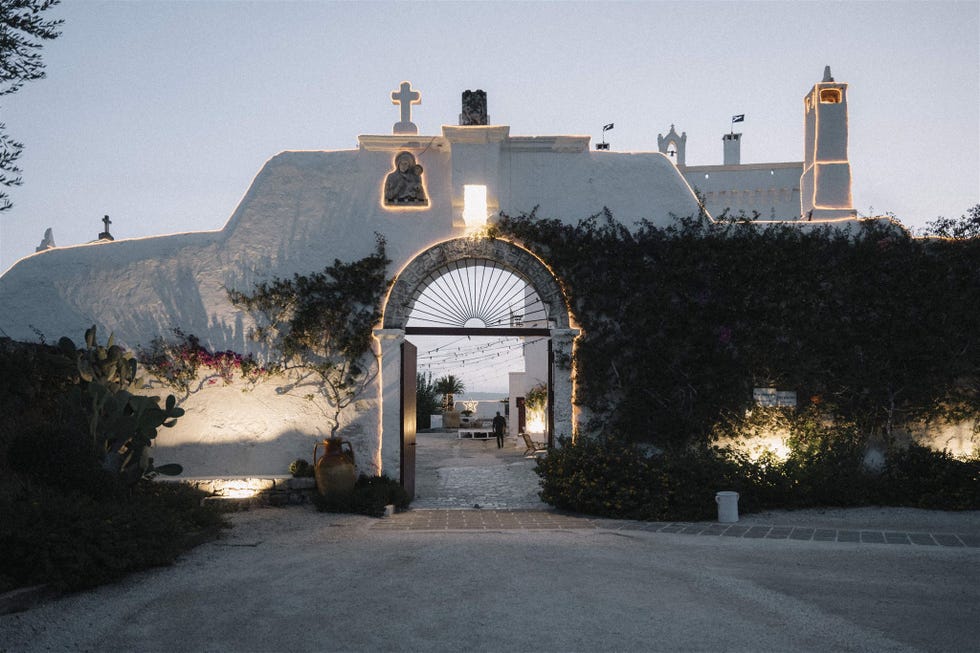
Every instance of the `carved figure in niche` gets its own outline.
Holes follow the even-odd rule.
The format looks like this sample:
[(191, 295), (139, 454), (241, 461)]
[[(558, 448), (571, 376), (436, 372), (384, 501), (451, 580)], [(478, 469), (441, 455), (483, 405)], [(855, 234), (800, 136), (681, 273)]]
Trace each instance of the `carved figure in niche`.
[(462, 112), (460, 118), (460, 125), (467, 126), (484, 126), (488, 124), (487, 105), (487, 99), (486, 92), (482, 90), (471, 91), (467, 90), (462, 93)]
[(386, 205), (424, 205), (428, 203), (422, 185), (421, 176), (423, 172), (422, 166), (416, 163), (414, 155), (406, 150), (396, 156), (394, 162), (394, 170), (386, 176), (384, 188), (384, 201)]

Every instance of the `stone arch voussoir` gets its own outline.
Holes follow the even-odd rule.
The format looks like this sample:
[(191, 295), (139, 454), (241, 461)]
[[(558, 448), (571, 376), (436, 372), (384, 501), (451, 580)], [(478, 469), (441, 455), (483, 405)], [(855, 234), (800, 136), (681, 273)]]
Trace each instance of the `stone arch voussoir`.
[(411, 260), (397, 276), (386, 303), (384, 311), (383, 329), (405, 329), (416, 298), (432, 280), (431, 273), (451, 263), (472, 259), (484, 259), (495, 262), (525, 280), (537, 293), (546, 308), (548, 319), (558, 329), (569, 329), (569, 310), (559, 283), (551, 271), (540, 259), (524, 248), (505, 240), (484, 238), (457, 238), (434, 245)]

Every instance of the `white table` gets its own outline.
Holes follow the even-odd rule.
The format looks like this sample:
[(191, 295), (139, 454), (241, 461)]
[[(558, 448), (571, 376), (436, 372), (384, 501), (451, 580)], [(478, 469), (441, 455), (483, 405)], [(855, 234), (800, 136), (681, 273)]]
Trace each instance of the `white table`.
[(457, 438), (461, 439), (465, 438), (470, 439), (491, 439), (495, 438), (493, 431), (481, 428), (459, 428), (457, 431)]

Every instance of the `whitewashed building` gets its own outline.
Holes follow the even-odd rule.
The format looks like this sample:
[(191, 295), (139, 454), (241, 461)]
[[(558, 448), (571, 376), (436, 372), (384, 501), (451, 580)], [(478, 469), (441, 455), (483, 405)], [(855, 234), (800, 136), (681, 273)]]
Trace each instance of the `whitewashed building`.
[[(422, 96), (406, 82), (391, 96), (402, 112), (390, 133), (360, 135), (358, 149), (339, 151), (285, 151), (269, 159), (224, 227), (220, 230), (47, 248), (19, 261), (0, 278), (0, 329), (12, 339), (33, 340), (39, 330), (52, 341), (65, 334), (78, 341), (91, 324), (133, 349), (178, 327), (214, 350), (251, 351), (248, 317), (229, 303), (227, 288), (248, 291), (259, 281), (317, 271), (336, 260), (353, 261), (372, 253), (376, 233), (384, 235), (395, 281), (375, 333), (376, 379), (345, 415), (340, 433), (353, 441), (361, 471), (410, 478), (413, 470), (401, 406), (403, 377), (407, 377), (402, 348), (415, 323), (434, 324), (418, 317), (417, 304), (437, 278), (471, 268), (496, 269), (520, 279), (526, 310), (521, 319), (546, 337), (552, 356), (528, 356), (552, 368), (527, 370), (528, 379), (549, 378), (552, 397), (550, 435), (571, 435), (575, 428), (569, 362), (577, 330), (557, 281), (544, 263), (517, 244), (478, 236), (491, 215), (537, 211), (540, 216), (575, 222), (608, 208), (624, 224), (643, 219), (666, 226), (674, 216), (696, 215), (701, 207), (692, 187), (703, 193), (708, 212), (757, 211), (762, 218), (819, 220), (853, 217), (847, 149), (846, 85), (832, 81), (829, 70), (804, 98), (806, 144), (802, 163), (740, 164), (738, 133), (726, 136), (723, 166), (686, 166), (683, 137), (671, 129), (656, 152), (593, 151), (588, 135), (519, 136), (509, 126), (489, 124), (480, 93), (465, 93), (460, 125), (444, 126), (437, 133), (419, 134), (410, 113)], [(180, 461), (189, 476), (283, 474), (290, 460), (309, 455), (314, 440), (327, 432), (320, 415), (309, 403), (271, 382), (245, 394), (237, 387), (208, 387), (186, 400), (186, 415), (157, 439), (157, 459)], [(443, 328), (516, 328), (513, 320), (496, 321), (493, 311), (446, 318)]]

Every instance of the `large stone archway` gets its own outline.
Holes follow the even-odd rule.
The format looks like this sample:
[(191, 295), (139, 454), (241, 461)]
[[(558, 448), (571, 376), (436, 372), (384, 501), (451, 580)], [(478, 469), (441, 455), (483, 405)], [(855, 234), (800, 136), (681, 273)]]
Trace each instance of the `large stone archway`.
[(545, 307), (553, 362), (551, 376), (552, 436), (573, 436), (575, 429), (572, 406), (572, 366), (573, 342), (579, 331), (571, 326), (568, 306), (559, 281), (543, 261), (521, 246), (499, 238), (470, 238), (464, 237), (441, 242), (416, 255), (398, 274), (385, 303), (382, 324), (374, 333), (379, 345), (380, 371), (380, 391), (382, 403), (381, 428), (381, 469), (392, 478), (399, 469), (398, 475), (407, 488), (413, 484), (414, 470), (406, 471), (405, 464), (414, 465), (414, 451), (403, 450), (414, 446), (414, 433), (406, 440), (406, 423), (402, 399), (402, 380), (407, 377), (403, 356), (406, 332), (415, 302), (434, 278), (433, 273), (458, 261), (477, 260), (491, 261), (522, 279), (537, 293)]

